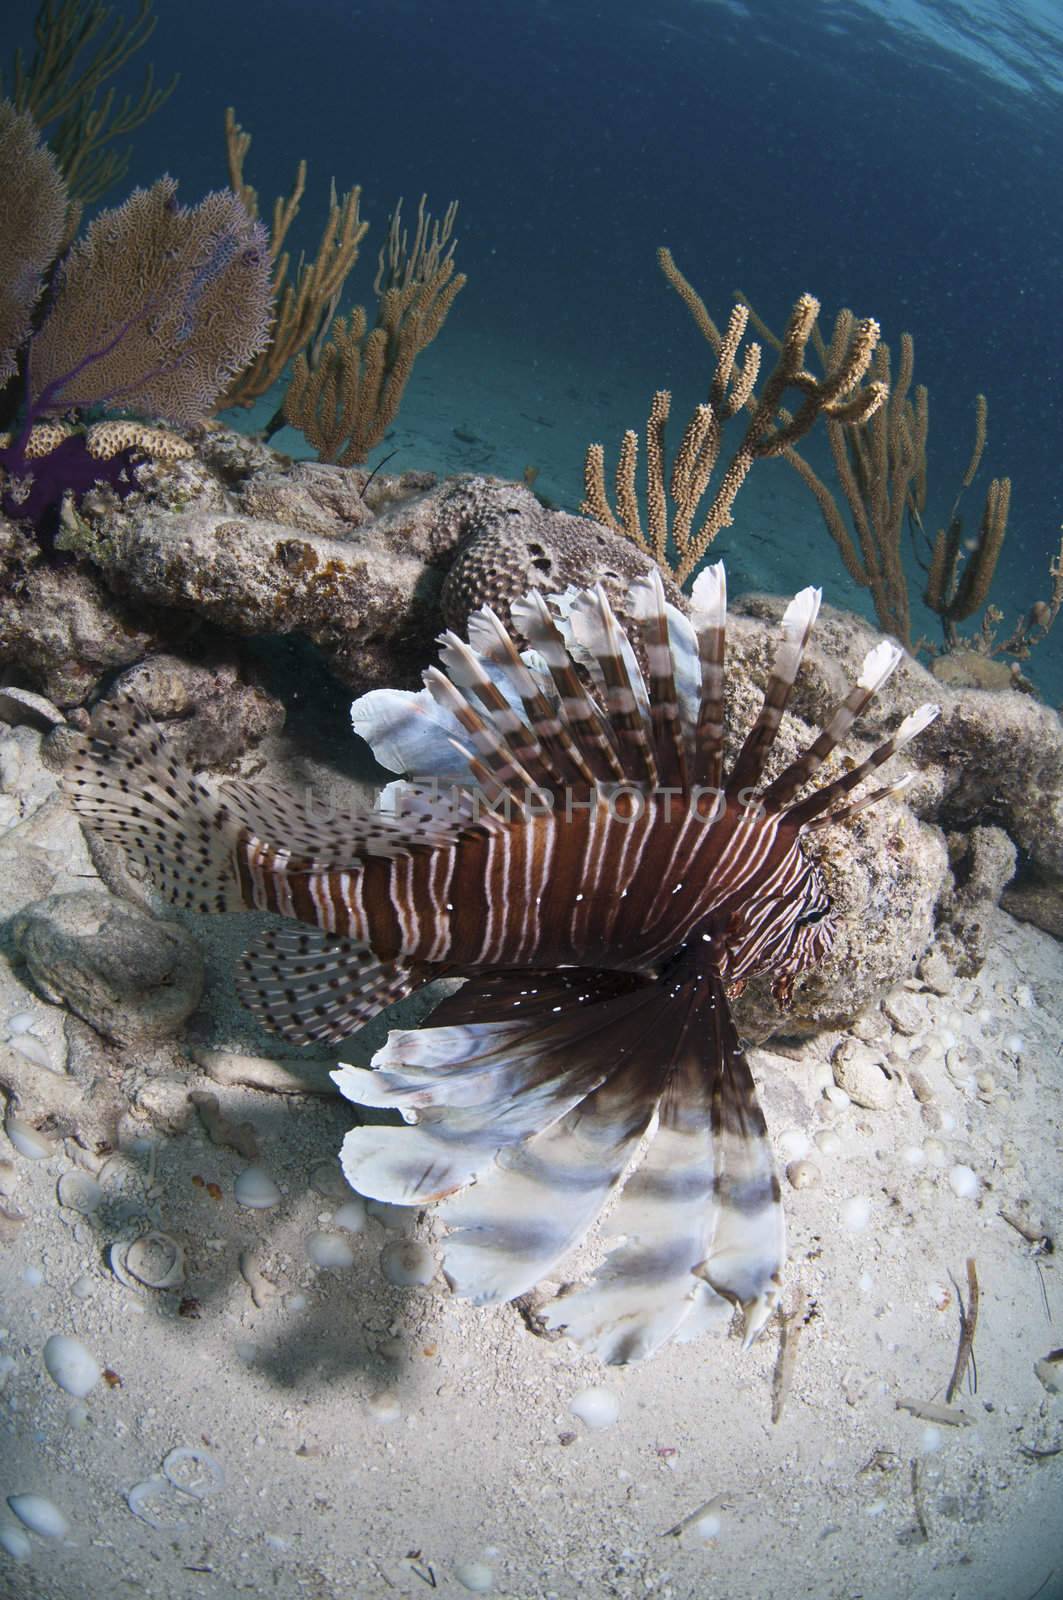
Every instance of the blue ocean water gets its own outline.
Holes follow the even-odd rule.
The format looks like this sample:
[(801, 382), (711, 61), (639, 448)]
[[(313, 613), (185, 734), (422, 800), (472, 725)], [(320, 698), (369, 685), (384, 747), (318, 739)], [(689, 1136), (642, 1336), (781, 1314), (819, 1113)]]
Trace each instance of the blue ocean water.
[[(980, 476), (964, 503), (969, 524), (976, 524), (988, 478), (1008, 474), (1014, 483), (1009, 534), (993, 595), (1008, 624), (1049, 591), (1048, 566), (1063, 524), (1060, 281), (1063, 247), (1063, 10), (1055, 0), (880, 0), (521, 0), (238, 0), (159, 0), (157, 29), (141, 59), (182, 78), (170, 101), (135, 137), (129, 185), (171, 170), (189, 203), (226, 180), (222, 118), (228, 104), (255, 138), (246, 171), (265, 203), (289, 187), (299, 156), (311, 170), (294, 246), (314, 250), (330, 182), (363, 185), (363, 212), (373, 223), (351, 289), (365, 300), (394, 199), (460, 200), (458, 262), (470, 279), (437, 343), (420, 360), (393, 438), (391, 469), (486, 470), (513, 477), (534, 465), (538, 490), (563, 507), (579, 505), (583, 449), (593, 439), (614, 451), (624, 427), (641, 426), (654, 387), (673, 388), (678, 419), (704, 394), (712, 364), (684, 308), (659, 275), (654, 250), (665, 243), (721, 321), (739, 287), (776, 328), (801, 290), (812, 290), (830, 315), (842, 304), (877, 318), (894, 350), (902, 329), (915, 336), (917, 380), (930, 388), (930, 527), (946, 519), (970, 452), (976, 392), (989, 399), (989, 439)], [(808, 495), (784, 463), (758, 464), (738, 502), (736, 524), (719, 539), (740, 588), (822, 580), (828, 599), (870, 612), (868, 597), (851, 583)], [(1030, 664), (1041, 691), (1056, 703), (1063, 697), (1063, 626)], [(935, 619), (917, 609), (916, 628), (935, 634)], [(807, 452), (829, 474), (822, 439)], [(36, 7), (20, 0), (26, 37)]]

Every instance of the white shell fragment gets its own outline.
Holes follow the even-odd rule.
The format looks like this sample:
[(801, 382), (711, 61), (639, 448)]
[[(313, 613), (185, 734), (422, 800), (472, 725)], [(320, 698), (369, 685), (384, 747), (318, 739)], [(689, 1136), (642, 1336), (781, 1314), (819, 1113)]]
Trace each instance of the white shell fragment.
[(364, 1231), (368, 1219), (364, 1200), (359, 1196), (354, 1196), (340, 1205), (334, 1214), (332, 1219), (333, 1225), (351, 1233), (359, 1233)]
[(619, 1399), (615, 1391), (601, 1386), (592, 1386), (578, 1392), (569, 1401), (569, 1411), (592, 1430), (601, 1430), (615, 1425), (619, 1418), (620, 1410)]
[(493, 1588), (494, 1574), (491, 1566), (479, 1561), (458, 1564), (454, 1570), (454, 1576), (465, 1589), (477, 1593), (487, 1593)]
[(6, 1118), (4, 1125), (7, 1136), (16, 1151), (28, 1160), (46, 1159), (54, 1154), (56, 1148), (52, 1141), (41, 1134), (29, 1123), (9, 1113)]
[(948, 1176), (949, 1184), (954, 1194), (960, 1198), (977, 1198), (980, 1188), (980, 1183), (976, 1173), (968, 1165), (958, 1164), (950, 1169)]
[(341, 1270), (350, 1268), (354, 1263), (355, 1258), (353, 1250), (345, 1236), (318, 1230), (308, 1236), (306, 1245), (307, 1255), (312, 1264), (320, 1269)]
[(864, 1108), (882, 1110), (890, 1109), (896, 1103), (901, 1076), (889, 1063), (882, 1052), (857, 1039), (847, 1039), (837, 1048), (832, 1063), (836, 1085), (843, 1089), (854, 1103)]
[(1035, 1374), (1046, 1391), (1053, 1394), (1063, 1394), (1063, 1351), (1056, 1350), (1035, 1363), (1034, 1368)]
[(98, 1208), (103, 1198), (104, 1191), (99, 1183), (88, 1173), (80, 1169), (76, 1168), (62, 1174), (57, 1183), (57, 1197), (61, 1205), (84, 1216), (92, 1215)]
[(820, 1169), (812, 1160), (796, 1160), (789, 1163), (786, 1168), (786, 1176), (791, 1186), (796, 1190), (808, 1189), (817, 1186), (822, 1180), (822, 1174)]
[(183, 1247), (168, 1234), (152, 1230), (132, 1240), (125, 1248), (125, 1266), (127, 1273), (143, 1285), (161, 1290), (175, 1287), (184, 1281), (185, 1273)]
[(126, 1493), (126, 1502), (133, 1515), (155, 1530), (184, 1525), (185, 1521), (177, 1512), (178, 1497), (174, 1488), (160, 1473), (134, 1485)]
[(238, 1175), (234, 1187), (234, 1195), (239, 1204), (250, 1209), (268, 1209), (278, 1204), (282, 1198), (280, 1189), (270, 1174), (260, 1167), (253, 1166), (247, 1168)]
[(225, 1482), (224, 1469), (214, 1457), (204, 1450), (193, 1447), (178, 1446), (171, 1450), (163, 1460), (162, 1471), (166, 1478), (174, 1487), (195, 1498), (202, 1499), (221, 1488)]
[(43, 1537), (64, 1538), (69, 1531), (69, 1524), (66, 1517), (52, 1501), (38, 1494), (27, 1493), (7, 1496), (7, 1504), (11, 1510), (27, 1528)]
[(66, 1392), (78, 1398), (83, 1398), (90, 1393), (100, 1378), (101, 1368), (84, 1344), (72, 1337), (57, 1334), (49, 1337), (44, 1346), (43, 1357), (45, 1367), (55, 1383)]
[(10, 1047), (34, 1065), (51, 1072), (58, 1072), (59, 1068), (47, 1044), (33, 1033), (23, 1032), (12, 1036), (9, 1042)]
[(409, 1239), (396, 1239), (385, 1244), (380, 1253), (380, 1266), (384, 1277), (392, 1284), (398, 1287), (424, 1286), (431, 1282), (437, 1271), (437, 1261), (433, 1252), (425, 1245), (418, 1241)]
[(386, 1425), (396, 1422), (402, 1415), (401, 1406), (396, 1396), (391, 1391), (381, 1391), (371, 1396), (367, 1403), (367, 1408), (371, 1416), (378, 1422)]
[(29, 1561), (32, 1553), (32, 1546), (26, 1534), (19, 1528), (11, 1526), (0, 1529), (0, 1546), (15, 1562), (24, 1563)]

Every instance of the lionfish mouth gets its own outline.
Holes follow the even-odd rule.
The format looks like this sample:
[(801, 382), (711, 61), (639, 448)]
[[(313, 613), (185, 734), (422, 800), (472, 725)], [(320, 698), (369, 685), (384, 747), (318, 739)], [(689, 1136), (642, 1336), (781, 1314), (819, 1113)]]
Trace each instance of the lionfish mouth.
[(341, 1165), (357, 1192), (405, 1206), (433, 1204), (448, 1227), (443, 1270), (454, 1291), (482, 1304), (517, 1298), (552, 1273), (611, 1205), (603, 1234), (613, 1247), (584, 1283), (565, 1288), (542, 1318), (609, 1362), (637, 1360), (742, 1308), (748, 1340), (765, 1325), (777, 1300), (785, 1257), (784, 1216), (764, 1120), (729, 1008), (727, 987), (755, 971), (774, 973), (778, 995), (831, 944), (831, 907), (803, 837), (905, 788), (906, 778), (850, 800), (853, 791), (930, 722), (939, 708), (924, 705), (846, 775), (798, 797), (902, 658), (889, 641), (870, 650), (855, 684), (810, 745), (766, 784), (761, 780), (819, 607), (819, 590), (806, 589), (790, 604), (761, 710), (729, 768), (723, 752), (726, 580), (717, 565), (696, 580), (689, 619), (667, 603), (657, 571), (633, 585), (627, 602), (639, 632), (629, 637), (600, 586), (547, 599), (535, 591), (511, 608), (524, 650), (489, 608), (472, 615), (466, 641), (449, 632), (419, 694), (377, 690), (354, 703), (353, 723), (385, 766), (404, 774), (372, 814), (322, 818), (269, 785), (228, 784), (216, 795), (177, 764), (158, 730), (129, 702), (107, 712), (67, 780), (84, 821), (143, 858), (173, 902), (207, 911), (254, 908), (282, 915), (252, 942), (239, 968), (239, 995), (267, 1027), (298, 1043), (336, 1041), (419, 984), (446, 973), (467, 979), (420, 1030), (393, 1030), (367, 1070), (343, 1065), (332, 1077), (357, 1105), (399, 1110), (407, 1125), (359, 1125), (344, 1140)]

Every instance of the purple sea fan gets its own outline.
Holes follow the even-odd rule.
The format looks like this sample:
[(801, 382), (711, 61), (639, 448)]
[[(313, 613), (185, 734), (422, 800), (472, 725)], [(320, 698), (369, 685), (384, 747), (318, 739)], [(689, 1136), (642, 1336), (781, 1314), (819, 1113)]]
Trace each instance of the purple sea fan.
[(26, 424), (75, 408), (130, 412), (190, 425), (205, 415), (218, 395), (267, 343), (271, 317), (270, 255), (267, 235), (232, 191), (217, 191), (190, 209), (177, 204), (175, 180), (165, 175), (149, 189), (135, 191), (124, 204), (97, 216), (56, 272), (53, 307), (28, 352)]

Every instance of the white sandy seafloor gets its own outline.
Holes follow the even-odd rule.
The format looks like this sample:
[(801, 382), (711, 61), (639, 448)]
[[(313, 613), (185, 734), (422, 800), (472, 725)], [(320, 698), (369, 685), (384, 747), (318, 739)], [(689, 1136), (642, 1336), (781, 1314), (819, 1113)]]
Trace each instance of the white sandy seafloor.
[[(408, 1229), (439, 1252), (430, 1214), (344, 1212), (335, 1155), (354, 1112), (340, 1099), (221, 1085), (179, 1050), (146, 1051), (121, 1083), (129, 1109), (115, 1128), (118, 1154), (103, 1160), (67, 1144), (32, 1162), (0, 1136), (1, 1200), (27, 1220), (0, 1233), (0, 1600), (222, 1599), (355, 1600), (479, 1592), (536, 1600), (584, 1595), (699, 1600), (808, 1596), (832, 1600), (1050, 1600), (1063, 1592), (1063, 1401), (1043, 1388), (1034, 1365), (1063, 1343), (1060, 1268), (1000, 1215), (1003, 1209), (1033, 1235), (1060, 1236), (1063, 1051), (1063, 960), (1058, 942), (998, 913), (984, 971), (941, 995), (912, 987), (903, 1035), (877, 1010), (858, 1030), (888, 1047), (903, 1078), (896, 1105), (877, 1111), (831, 1101), (833, 1033), (788, 1053), (751, 1054), (781, 1168), (811, 1162), (820, 1180), (800, 1189), (782, 1180), (791, 1241), (783, 1307), (806, 1306), (780, 1420), (771, 1422), (779, 1359), (778, 1322), (747, 1352), (732, 1331), (666, 1349), (646, 1364), (613, 1370), (530, 1331), (514, 1307), (479, 1310), (451, 1298), (440, 1275), (426, 1287), (397, 1288), (382, 1275), (381, 1253)], [(542, 468), (537, 486), (562, 499), (579, 466), (562, 439), (605, 437), (639, 419), (607, 396), (592, 427), (577, 394), (568, 418), (529, 373), (523, 427), (489, 438), (506, 395), (480, 394), (458, 437), (443, 425), (427, 462), (422, 430), (399, 431), (403, 465), (519, 473), (525, 461)], [(785, 591), (822, 576), (830, 601), (852, 605), (835, 552), (787, 476), (751, 477), (727, 564), (749, 560), (748, 584)], [(230, 989), (234, 929), (212, 925), (208, 1001), (188, 1032), (199, 1045), (293, 1056), (237, 1015)], [(233, 1189), (248, 1161), (209, 1140), (186, 1095), (212, 1091), (233, 1123), (250, 1120), (280, 1200), (264, 1211), (240, 1206)], [(898, 1400), (941, 1403), (955, 1361), (969, 1256), (978, 1271), (977, 1391), (956, 1394), (969, 1425), (952, 1428), (897, 1409)], [(162, 1229), (184, 1248), (184, 1281), (161, 1291), (122, 1285), (110, 1267), (109, 1247), (148, 1229)], [(13, 1046), (11, 1019), (45, 1042), (63, 1039), (63, 1012), (34, 996), (0, 955), (0, 1071)], [(47, 1375), (42, 1348), (53, 1333), (77, 1337), (109, 1373), (78, 1401)], [(65, 1536), (25, 1533), (26, 1560), (7, 1496), (43, 1495), (68, 1522)], [(104, 1195), (91, 1217), (59, 1203), (60, 1179), (94, 1167)], [(570, 1412), (572, 1398), (598, 1385), (616, 1397), (618, 1420), (597, 1432)], [(92, 887), (83, 851), (54, 890)], [(975, 1195), (954, 1193), (954, 1168), (975, 1173)], [(173, 1449), (204, 1452), (217, 1468), (173, 1461)], [(98, 1074), (114, 1074), (115, 1055), (100, 1043)], [(569, 1269), (583, 1272), (601, 1249), (593, 1241)], [(343, 1056), (366, 1060), (371, 1042), (361, 1036)], [(313, 1266), (323, 1247), (346, 1265)], [(139, 1517), (126, 1497), (145, 1483)], [(11, 889), (20, 864), (0, 860)]]
[[(846, 1103), (833, 1087), (830, 1034), (789, 1053), (752, 1052), (781, 1170), (811, 1162), (820, 1181), (784, 1189), (791, 1240), (783, 1307), (808, 1297), (780, 1419), (771, 1422), (780, 1340), (776, 1322), (749, 1352), (725, 1332), (665, 1350), (648, 1363), (614, 1370), (530, 1331), (512, 1305), (483, 1311), (452, 1299), (440, 1277), (422, 1287), (398, 1288), (382, 1274), (381, 1255), (407, 1228), (437, 1249), (430, 1215), (344, 1211), (334, 1159), (351, 1111), (341, 1100), (222, 1085), (169, 1046), (126, 1065), (116, 1155), (102, 1159), (61, 1143), (30, 1161), (0, 1135), (4, 1207), (26, 1215), (0, 1241), (0, 1591), (5, 1600), (85, 1600), (133, 1594), (170, 1600), (248, 1595), (346, 1600), (482, 1592), (505, 1596), (820, 1597), (831, 1600), (1020, 1600), (1063, 1593), (1063, 1399), (1044, 1388), (1034, 1367), (1063, 1341), (1059, 1267), (1001, 1215), (1003, 1209), (1033, 1235), (1059, 1236), (1063, 998), (1059, 943), (999, 913), (982, 973), (937, 995), (913, 982), (889, 1003), (907, 1034), (876, 1010), (858, 1021), (858, 1034), (883, 1043), (903, 1077), (896, 1105), (877, 1111)], [(248, 1160), (209, 1141), (187, 1092), (213, 1091), (231, 1122), (251, 1122), (278, 1202), (258, 1211), (239, 1205), (233, 1189)], [(971, 1257), (982, 1289), (975, 1344), (978, 1388), (955, 1397), (969, 1424), (955, 1428), (898, 1410), (898, 1400), (942, 1403), (959, 1342), (958, 1296)], [(18, 972), (0, 960), (0, 1062), (25, 1067), (27, 1033), (54, 1048), (64, 1015), (23, 988)], [(184, 1280), (157, 1291), (118, 1281), (108, 1247), (149, 1229), (163, 1230), (184, 1249)], [(209, 1005), (190, 1028), (198, 1042), (231, 1051), (250, 1038), (234, 1015), (223, 950), (212, 944)], [(44, 1366), (43, 1346), (54, 1333), (76, 1337), (107, 1372), (81, 1400), (59, 1388)], [(55, 1536), (21, 1530), (7, 1496), (42, 1495), (67, 1523)], [(60, 1180), (89, 1166), (104, 1192), (91, 1216), (59, 1202)], [(569, 1409), (574, 1396), (599, 1385), (616, 1401), (616, 1422), (596, 1431)], [(116, 1059), (101, 1042), (92, 1064), (104, 1082)], [(83, 855), (56, 889), (87, 885)], [(599, 1248), (592, 1242), (571, 1267), (582, 1272)], [(7, 858), (7, 888), (18, 887), (20, 864)]]

